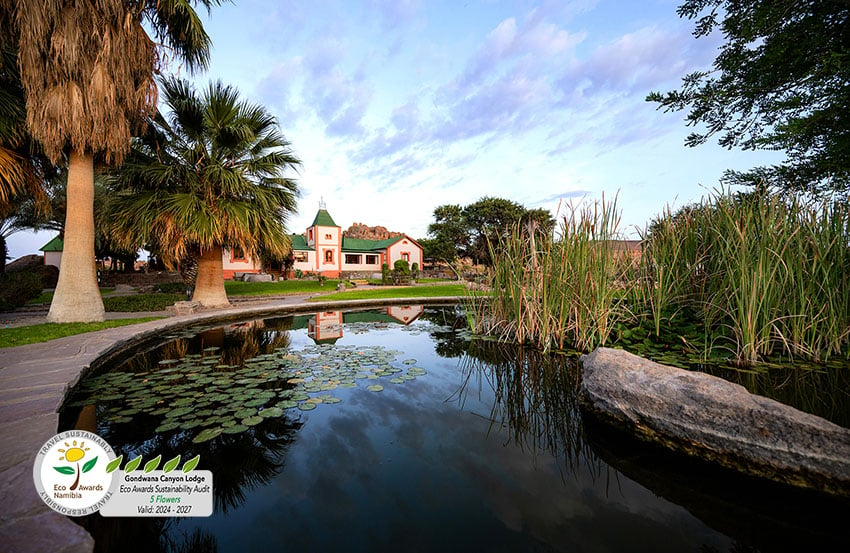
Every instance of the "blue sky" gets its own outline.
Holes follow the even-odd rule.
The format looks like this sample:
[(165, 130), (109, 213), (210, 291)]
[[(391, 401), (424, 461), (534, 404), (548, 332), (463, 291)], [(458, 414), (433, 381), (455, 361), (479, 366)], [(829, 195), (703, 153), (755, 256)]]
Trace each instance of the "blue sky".
[[(676, 16), (677, 0), (608, 1), (604, 0), (546, 1), (317, 0), (313, 1), (239, 0), (215, 9), (203, 21), (213, 41), (210, 70), (193, 78), (200, 86), (215, 78), (238, 87), (242, 96), (268, 107), (304, 164), (300, 173), (299, 213), (289, 220), (290, 231), (301, 232), (312, 220), (322, 197), (337, 224), (347, 228), (352, 222), (381, 225), (422, 238), (436, 206), (448, 203), (465, 205), (485, 196), (505, 197), (529, 207), (544, 207), (556, 215), (560, 202), (618, 197), (623, 233), (633, 234), (668, 204), (677, 207), (696, 200), (716, 186), (724, 169), (744, 169), (782, 160), (778, 153), (729, 151), (712, 143), (696, 148), (685, 148), (684, 113), (662, 113), (643, 100), (649, 91), (676, 89), (686, 72), (709, 68), (723, 37), (696, 39), (691, 35), (693, 24)], [(51, 235), (17, 234), (9, 240), (12, 257), (35, 252)]]

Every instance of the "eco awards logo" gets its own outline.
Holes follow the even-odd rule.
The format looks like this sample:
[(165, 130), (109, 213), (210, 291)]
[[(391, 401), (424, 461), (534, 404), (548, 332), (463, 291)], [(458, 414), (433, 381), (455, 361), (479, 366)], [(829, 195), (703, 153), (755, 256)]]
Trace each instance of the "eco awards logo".
[(70, 516), (84, 516), (98, 511), (110, 498), (114, 493), (118, 483), (111, 471), (107, 470), (107, 465), (115, 459), (115, 454), (107, 442), (98, 435), (83, 430), (72, 430), (58, 434), (46, 442), (37, 454), (33, 471), (33, 476), (36, 489), (43, 501), (55, 511)]

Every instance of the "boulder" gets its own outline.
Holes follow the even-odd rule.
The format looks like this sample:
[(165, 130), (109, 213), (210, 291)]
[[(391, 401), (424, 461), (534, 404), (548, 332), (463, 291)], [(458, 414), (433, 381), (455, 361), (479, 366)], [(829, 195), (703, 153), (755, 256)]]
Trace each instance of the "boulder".
[(271, 274), (257, 273), (246, 273), (243, 277), (244, 282), (272, 282), (273, 278)]
[(201, 308), (200, 302), (194, 301), (177, 301), (173, 306), (169, 306), (165, 309), (169, 312), (173, 312), (176, 316), (196, 314)]
[(582, 357), (583, 375), (581, 403), (584, 410), (601, 421), (631, 433), (640, 439), (756, 476), (839, 495), (850, 496), (850, 430), (765, 397), (751, 394), (741, 386), (710, 375), (661, 365), (620, 350), (601, 348)]

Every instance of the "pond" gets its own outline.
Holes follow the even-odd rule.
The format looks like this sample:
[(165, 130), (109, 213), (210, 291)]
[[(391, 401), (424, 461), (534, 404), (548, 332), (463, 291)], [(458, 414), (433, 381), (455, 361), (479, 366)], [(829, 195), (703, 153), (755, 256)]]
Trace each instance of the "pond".
[(215, 510), (209, 518), (106, 518), (97, 514), (79, 520), (95, 537), (97, 551), (542, 551), (763, 552), (801, 550), (848, 550), (847, 524), (850, 502), (759, 482), (648, 448), (582, 419), (578, 404), (579, 370), (574, 356), (539, 353), (468, 338), (460, 308), (409, 306), (357, 312), (319, 312), (187, 330), (146, 345), (128, 359), (82, 381), (60, 416), (60, 429), (81, 428), (99, 433), (126, 459), (201, 455), (198, 468), (214, 472)]

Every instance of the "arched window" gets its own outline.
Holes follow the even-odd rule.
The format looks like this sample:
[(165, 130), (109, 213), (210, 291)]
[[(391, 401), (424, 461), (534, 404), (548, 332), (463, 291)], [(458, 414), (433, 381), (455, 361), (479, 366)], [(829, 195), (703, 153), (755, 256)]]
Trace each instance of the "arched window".
[(325, 252), (324, 259), (326, 264), (330, 264), (334, 263), (334, 254), (333, 250), (325, 250)]

